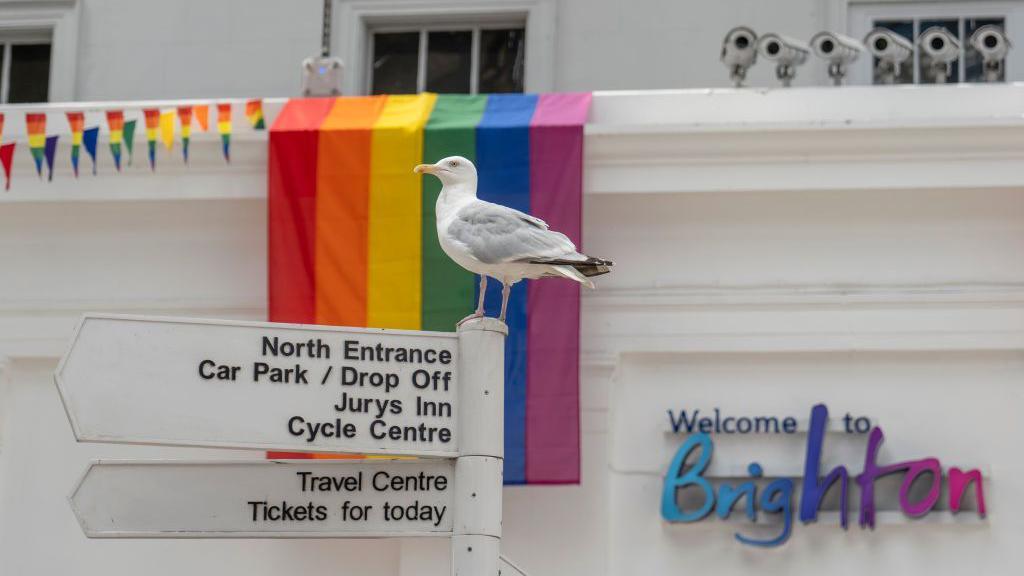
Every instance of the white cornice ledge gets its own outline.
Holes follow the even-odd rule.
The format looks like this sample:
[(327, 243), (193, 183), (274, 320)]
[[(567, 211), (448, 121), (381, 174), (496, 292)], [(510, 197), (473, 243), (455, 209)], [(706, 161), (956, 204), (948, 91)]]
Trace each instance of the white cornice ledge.
[(812, 88), (784, 90), (696, 90), (616, 92), (595, 92), (593, 113), (586, 129), (585, 192), (600, 194), (791, 191), (946, 188), (1010, 188), (1024, 186), (1024, 171), (1018, 169), (1024, 159), (1024, 84), (1006, 84), (989, 86)]

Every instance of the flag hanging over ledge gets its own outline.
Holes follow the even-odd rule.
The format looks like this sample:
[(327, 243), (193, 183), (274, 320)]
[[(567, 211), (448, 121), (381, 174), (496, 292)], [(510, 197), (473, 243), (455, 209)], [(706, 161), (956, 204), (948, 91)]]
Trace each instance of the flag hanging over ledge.
[[(536, 215), (581, 244), (583, 128), (589, 109), (591, 94), (504, 94), (485, 96), (419, 94), (414, 96), (379, 96), (289, 100), (270, 130), (269, 179), (269, 313), (271, 321), (447, 331), (475, 308), (477, 279), (449, 260), (437, 242), (433, 208), (441, 186), (437, 180), (413, 174), (412, 167), (451, 155), (463, 155), (477, 164), (480, 197)], [(579, 397), (579, 285), (570, 282), (549, 279), (521, 282), (513, 288), (507, 319), (510, 331), (506, 349), (504, 477), (506, 484), (578, 484), (580, 463)], [(500, 283), (488, 283), (487, 315), (498, 316)]]

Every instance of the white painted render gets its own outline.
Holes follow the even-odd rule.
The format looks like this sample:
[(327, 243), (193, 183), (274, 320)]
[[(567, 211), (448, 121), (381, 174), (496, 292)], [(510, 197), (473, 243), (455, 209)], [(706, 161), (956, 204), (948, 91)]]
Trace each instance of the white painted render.
[[(805, 40), (825, 29), (863, 36), (871, 16), (899, 14), (899, 2), (868, 3), (857, 0), (731, 0), (724, 2), (674, 0), (334, 0), (332, 52), (346, 60), (345, 89), (349, 95), (365, 92), (366, 32), (379, 25), (458, 22), (483, 18), (524, 21), (528, 31), (526, 89), (533, 91), (661, 89), (729, 86), (728, 73), (718, 60), (722, 38), (731, 27), (747, 24), (760, 33), (777, 32)], [(295, 96), (300, 90), (300, 61), (319, 52), (322, 0), (30, 0), (0, 2), (0, 38), (5, 27), (55, 28), (54, 68), (51, 80), (54, 101), (74, 101), (245, 96)], [(1010, 33), (1018, 46), (1024, 46), (1024, 29), (1013, 25), (1021, 15), (1019, 2), (910, 2), (902, 4), (910, 14), (972, 13), (1006, 15), (1011, 24)], [(813, 57), (799, 71), (795, 85), (826, 85), (826, 64)], [(777, 86), (772, 64), (760, 61), (749, 73), (749, 86)], [(854, 83), (865, 84), (870, 78), (869, 58), (860, 58), (851, 71)], [(1024, 80), (1024, 67), (1017, 67), (1014, 52), (1008, 61), (1008, 79)]]
[[(586, 251), (617, 261), (614, 272), (584, 295), (582, 393), (583, 472), (580, 486), (505, 488), (502, 550), (532, 575), (586, 576), (679, 573), (760, 574), (1017, 574), (1024, 562), (1021, 550), (1024, 465), (1018, 456), (1024, 361), (1024, 85), (957, 87), (601, 92), (596, 95), (586, 138), (584, 233)], [(449, 553), (445, 540), (98, 541), (85, 539), (66, 499), (90, 458), (252, 458), (248, 451), (76, 444), (51, 377), (80, 313), (88, 311), (263, 320), (266, 309), (265, 136), (237, 127), (236, 164), (222, 166), (215, 136), (196, 134), (189, 168), (161, 148), (157, 174), (138, 164), (119, 176), (102, 164), (101, 174), (74, 179), (61, 166), (52, 184), (36, 181), (26, 149), (19, 148), (12, 192), (0, 193), (0, 568), (2, 574), (273, 574), (402, 576), (447, 574)], [(942, 516), (916, 523), (889, 512), (874, 533), (840, 530), (831, 518), (809, 528), (798, 523), (788, 545), (770, 552), (742, 546), (731, 538), (746, 523), (712, 519), (690, 526), (669, 526), (659, 518), (660, 479), (680, 439), (666, 433), (665, 409), (687, 407), (808, 417), (812, 402), (827, 401), (835, 418), (848, 411), (869, 416), (888, 433), (881, 459), (936, 456), (947, 466), (979, 467), (987, 476), (988, 519)], [(757, 457), (770, 474), (798, 474), (802, 461), (802, 437), (778, 439), (718, 438), (715, 461), (724, 469), (738, 470)], [(859, 469), (863, 444), (830, 433), (825, 451)], [(267, 117), (272, 120), (281, 102), (267, 100)], [(21, 139), (17, 121), (3, 138)]]

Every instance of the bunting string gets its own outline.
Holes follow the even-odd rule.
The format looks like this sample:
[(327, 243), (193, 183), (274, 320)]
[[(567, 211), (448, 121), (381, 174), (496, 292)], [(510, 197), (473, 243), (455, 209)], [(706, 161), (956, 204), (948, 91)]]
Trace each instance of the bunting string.
[[(203, 103), (131, 110), (117, 109), (90, 109), (68, 110), (64, 112), (67, 121), (70, 167), (75, 179), (80, 177), (80, 164), (83, 147), (91, 162), (93, 175), (98, 175), (98, 154), (101, 132), (105, 131), (114, 169), (118, 174), (133, 163), (135, 133), (140, 124), (144, 126), (149, 166), (152, 172), (156, 170), (157, 142), (161, 140), (168, 151), (173, 151), (175, 140), (180, 139), (183, 163), (189, 165), (194, 125), (199, 132), (211, 132), (214, 121), (224, 163), (231, 164), (232, 114), (234, 105), (230, 102)], [(47, 113), (27, 112), (24, 116), (27, 145), (38, 177), (43, 180), (45, 166), (47, 182), (53, 181), (59, 163), (57, 157), (61, 154), (60, 133), (47, 134)], [(10, 191), (15, 151), (20, 142), (3, 142), (5, 114), (0, 112), (0, 163), (4, 176), (4, 189)], [(267, 130), (261, 98), (244, 101), (245, 123), (253, 130)], [(104, 128), (100, 115), (106, 120)], [(210, 118), (215, 110), (216, 118)]]

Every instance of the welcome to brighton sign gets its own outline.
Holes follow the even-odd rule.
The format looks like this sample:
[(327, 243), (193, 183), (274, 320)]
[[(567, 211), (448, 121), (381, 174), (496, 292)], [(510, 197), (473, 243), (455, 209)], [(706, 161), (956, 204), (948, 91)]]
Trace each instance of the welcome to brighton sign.
[[(756, 521), (758, 512), (780, 516), (782, 521), (778, 533), (772, 537), (760, 539), (736, 532), (736, 539), (745, 544), (763, 547), (779, 546), (786, 542), (792, 533), (794, 514), (805, 524), (817, 521), (826, 494), (837, 482), (840, 490), (839, 521), (843, 530), (848, 528), (848, 493), (852, 479), (860, 490), (859, 526), (874, 529), (876, 521), (875, 485), (877, 479), (891, 474), (904, 473), (898, 494), (899, 507), (909, 517), (922, 517), (933, 511), (941, 497), (943, 480), (947, 484), (948, 510), (953, 514), (962, 510), (964, 497), (973, 483), (976, 515), (984, 519), (986, 512), (982, 474), (978, 469), (964, 470), (951, 466), (943, 478), (941, 461), (933, 457), (882, 465), (878, 463), (878, 453), (884, 438), (882, 428), (872, 425), (867, 418), (843, 418), (846, 433), (868, 433), (867, 448), (861, 473), (853, 477), (846, 466), (836, 466), (823, 476), (820, 471), (824, 438), (829, 416), (825, 404), (812, 407), (799, 503), (795, 502), (797, 482), (791, 478), (776, 478), (759, 490), (757, 482), (765, 473), (760, 463), (751, 462), (747, 468), (750, 479), (737, 485), (719, 482), (716, 488), (706, 475), (715, 449), (711, 433), (797, 433), (797, 421), (791, 417), (723, 417), (717, 408), (712, 417), (700, 416), (699, 410), (692, 413), (668, 411), (673, 432), (690, 434), (674, 456), (664, 480), (661, 503), (661, 515), (667, 522), (692, 523), (707, 519), (713, 512), (721, 519), (727, 519), (741, 501), (745, 500), (744, 513), (751, 522)], [(698, 494), (700, 505), (685, 510), (679, 499), (684, 490)], [(912, 489), (918, 480), (927, 483), (927, 493), (915, 502), (912, 498)]]

